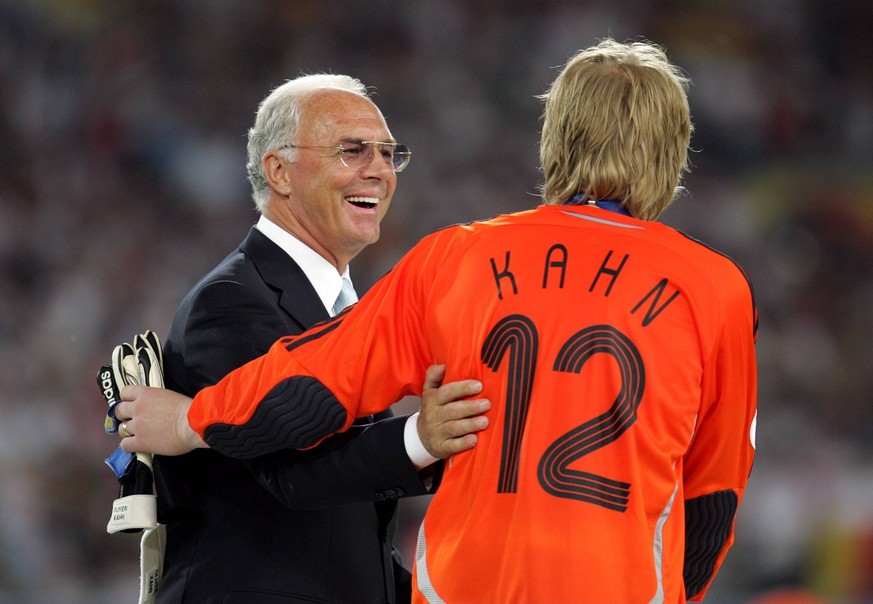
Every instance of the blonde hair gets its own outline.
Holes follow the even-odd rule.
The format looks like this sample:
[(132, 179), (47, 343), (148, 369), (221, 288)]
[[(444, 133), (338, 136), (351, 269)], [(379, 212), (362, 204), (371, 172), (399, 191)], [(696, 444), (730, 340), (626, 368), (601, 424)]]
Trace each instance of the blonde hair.
[(677, 67), (671, 64), (660, 47), (646, 42), (621, 43), (608, 39), (579, 52), (568, 61), (547, 92), (539, 97), (544, 101), (543, 127), (541, 137), (540, 160), (544, 176), (541, 192), (545, 204), (559, 204), (580, 193), (584, 200), (615, 200), (621, 202), (637, 219), (656, 220), (681, 190), (680, 180), (688, 168), (688, 149), (693, 128), (686, 93), (688, 81)]

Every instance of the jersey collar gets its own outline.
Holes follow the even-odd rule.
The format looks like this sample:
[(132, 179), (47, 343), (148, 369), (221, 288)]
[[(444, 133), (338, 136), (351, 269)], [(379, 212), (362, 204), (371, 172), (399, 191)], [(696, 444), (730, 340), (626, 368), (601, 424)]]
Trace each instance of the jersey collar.
[(599, 208), (628, 216), (632, 214), (618, 200), (584, 200), (585, 195), (580, 193), (563, 202), (562, 205), (593, 205)]

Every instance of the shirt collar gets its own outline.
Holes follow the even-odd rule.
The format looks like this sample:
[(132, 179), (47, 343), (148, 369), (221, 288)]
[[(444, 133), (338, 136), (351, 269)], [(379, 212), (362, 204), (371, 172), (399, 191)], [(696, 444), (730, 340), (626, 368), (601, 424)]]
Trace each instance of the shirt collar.
[(631, 216), (630, 211), (617, 200), (592, 200), (584, 201), (584, 194), (578, 194), (563, 202), (562, 205), (581, 205), (585, 204), (589, 205), (593, 205), (604, 210), (616, 212), (624, 215)]
[(288, 254), (300, 267), (312, 285), (329, 314), (342, 287), (342, 279), (346, 276), (351, 282), (349, 266), (343, 275), (338, 273), (336, 267), (315, 251), (293, 235), (265, 217), (261, 215), (255, 227)]

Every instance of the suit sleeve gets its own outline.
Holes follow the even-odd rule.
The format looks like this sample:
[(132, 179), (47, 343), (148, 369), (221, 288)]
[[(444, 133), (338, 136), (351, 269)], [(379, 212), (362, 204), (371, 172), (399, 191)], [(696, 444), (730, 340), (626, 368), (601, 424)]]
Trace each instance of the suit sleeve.
[(297, 509), (307, 509), (365, 501), (382, 501), (427, 494), (428, 490), (406, 454), (402, 434), (407, 417), (396, 417), (363, 426), (353, 425), (348, 431), (329, 437), (317, 447), (306, 451), (284, 450), (265, 455), (245, 462), (258, 482), (286, 506)]
[(288, 448), (305, 449), (315, 445), (328, 435), (348, 429), (354, 419), (382, 411), (405, 395), (418, 394), (432, 356), (424, 331), (423, 311), (432, 275), (420, 259), (426, 255), (418, 245), (387, 275), (380, 280), (360, 301), (338, 317), (318, 325), (298, 336), (283, 338), (273, 344), (268, 353), (235, 370), (214, 386), (200, 391), (195, 397), (188, 414), (189, 423), (213, 449), (232, 457), (249, 458)]
[(686, 538), (684, 576), (687, 598), (693, 601), (701, 601), (734, 541), (734, 522), (753, 463), (757, 414), (757, 376), (755, 352), (757, 333), (757, 314), (749, 287), (743, 279), (743, 286), (737, 287), (732, 299), (725, 306), (726, 311), (711, 356), (704, 369), (703, 398), (694, 438), (684, 461), (684, 483)]
[(228, 280), (212, 282), (203, 287), (192, 302), (191, 309), (184, 327), (182, 358), (184, 366), (182, 372), (191, 394), (216, 383), (233, 370), (265, 353), (276, 339), (277, 335), (285, 333), (287, 329), (273, 306), (258, 293), (242, 283)]

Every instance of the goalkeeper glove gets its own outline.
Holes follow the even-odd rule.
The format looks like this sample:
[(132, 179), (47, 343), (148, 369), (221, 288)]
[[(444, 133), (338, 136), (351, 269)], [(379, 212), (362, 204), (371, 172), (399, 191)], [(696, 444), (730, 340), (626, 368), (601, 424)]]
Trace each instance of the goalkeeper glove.
[[(115, 473), (119, 483), (119, 496), (114, 503), (111, 517), (106, 529), (109, 533), (122, 532), (133, 533), (156, 526), (156, 506), (151, 453), (126, 453), (120, 447), (105, 461)], [(154, 332), (148, 331), (135, 337), (133, 344), (123, 343), (114, 349), (110, 364), (102, 366), (97, 375), (98, 385), (109, 406), (103, 429), (108, 433), (118, 433), (119, 423), (115, 415), (116, 406), (120, 401), (120, 389), (127, 385), (139, 385), (163, 387), (162, 356), (159, 338)]]

